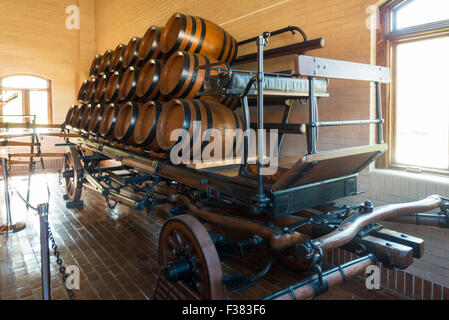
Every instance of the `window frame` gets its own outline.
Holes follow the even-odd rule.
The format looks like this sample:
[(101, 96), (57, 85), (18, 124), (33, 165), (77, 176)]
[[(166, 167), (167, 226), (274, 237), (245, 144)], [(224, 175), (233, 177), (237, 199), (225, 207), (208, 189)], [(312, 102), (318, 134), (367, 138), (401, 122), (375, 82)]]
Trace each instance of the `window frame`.
[(449, 36), (449, 20), (445, 20), (437, 22), (425, 24), (404, 28), (397, 30), (393, 27), (395, 10), (407, 4), (408, 0), (390, 0), (379, 8), (380, 20), (380, 27), (377, 31), (377, 54), (376, 59), (378, 65), (383, 65), (391, 69), (391, 83), (383, 88), (383, 110), (385, 119), (384, 134), (386, 141), (389, 145), (389, 149), (383, 157), (376, 162), (376, 168), (390, 169), (418, 173), (428, 173), (449, 176), (449, 169), (442, 169), (422, 167), (402, 164), (395, 162), (394, 156), (394, 152), (396, 148), (396, 141), (397, 137), (396, 130), (396, 94), (395, 87), (396, 83), (395, 60), (396, 59), (395, 50), (396, 46), (401, 43), (412, 42), (445, 36)]
[[(48, 124), (53, 124), (53, 111), (52, 113), (53, 108), (52, 89), (52, 81), (49, 79), (38, 75), (22, 73), (17, 74), (13, 74), (1, 77), (0, 78), (0, 92), (5, 90), (6, 91), (19, 91), (22, 95), (22, 115), (30, 115), (30, 91), (43, 91), (48, 93), (48, 105), (47, 109), (48, 113)], [(1, 80), (6, 78), (13, 77), (16, 76), (28, 76), (38, 78), (47, 81), (47, 89), (24, 88), (2, 87)], [(0, 108), (0, 115), (3, 115), (3, 108)], [(21, 122), (26, 122), (25, 118)]]

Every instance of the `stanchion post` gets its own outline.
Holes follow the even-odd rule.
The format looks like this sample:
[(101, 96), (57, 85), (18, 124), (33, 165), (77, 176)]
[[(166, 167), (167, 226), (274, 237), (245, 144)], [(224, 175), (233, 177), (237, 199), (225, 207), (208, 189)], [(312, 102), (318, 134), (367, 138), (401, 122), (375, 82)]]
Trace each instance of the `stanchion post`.
[(0, 234), (8, 234), (17, 232), (22, 230), (26, 228), (26, 223), (24, 222), (20, 222), (13, 225), (12, 222), (10, 203), (9, 187), (8, 182), (7, 160), (6, 158), (2, 158), (3, 176), (4, 182), (4, 186), (6, 213), (6, 223), (4, 226), (0, 226)]
[(51, 285), (50, 262), (49, 242), (48, 233), (48, 204), (41, 204), (37, 206), (40, 219), (40, 230), (41, 252), (41, 268), (42, 288), (42, 292), (43, 300), (51, 300)]
[(10, 203), (9, 190), (8, 181), (7, 162), (6, 158), (2, 158), (3, 176), (4, 180), (5, 196), (6, 213), (7, 219), (6, 226), (11, 227), (12, 223), (11, 214)]

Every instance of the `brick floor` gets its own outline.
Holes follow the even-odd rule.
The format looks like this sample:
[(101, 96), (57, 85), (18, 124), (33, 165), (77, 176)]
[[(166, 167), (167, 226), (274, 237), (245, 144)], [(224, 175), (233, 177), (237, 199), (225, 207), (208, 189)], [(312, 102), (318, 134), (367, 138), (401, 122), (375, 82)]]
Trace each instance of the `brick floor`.
[[(58, 185), (56, 174), (48, 174), (51, 192), (49, 221), (57, 244), (66, 265), (77, 265), (80, 269), (80, 290), (75, 290), (78, 299), (151, 299), (155, 287), (159, 270), (158, 259), (158, 236), (164, 220), (157, 216), (153, 216), (119, 205), (114, 210), (107, 207), (103, 198), (86, 188), (83, 193), (84, 207), (80, 209), (66, 209), (63, 197), (64, 187)], [(13, 195), (11, 208), (14, 221), (25, 220), (28, 228), (16, 234), (0, 236), (0, 299), (41, 299), (39, 221), (37, 215), (31, 210), (27, 212), (23, 203), (17, 195)], [(233, 293), (226, 291), (225, 299), (259, 299), (295, 283), (304, 277), (275, 264), (268, 274), (253, 287), (240, 293)], [(384, 289), (372, 293), (364, 289), (363, 279), (359, 277), (328, 293), (319, 299), (401, 299), (397, 295)], [(223, 271), (225, 275), (237, 272), (250, 275), (263, 269), (267, 256), (265, 252), (256, 252), (248, 257), (232, 259), (223, 264)], [(52, 274), (52, 299), (68, 299), (61, 279), (55, 257), (51, 254)], [(46, 202), (45, 175), (35, 175), (32, 180), (31, 204)], [(13, 177), (12, 182), (21, 193), (26, 193), (26, 181), (24, 177)], [(0, 191), (1, 220), (4, 224), (3, 180)]]

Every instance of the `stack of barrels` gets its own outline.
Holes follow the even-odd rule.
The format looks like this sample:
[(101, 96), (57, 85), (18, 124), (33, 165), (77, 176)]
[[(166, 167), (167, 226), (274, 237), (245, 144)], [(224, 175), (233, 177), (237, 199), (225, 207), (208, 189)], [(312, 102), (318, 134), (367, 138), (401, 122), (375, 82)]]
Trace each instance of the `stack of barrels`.
[[(113, 50), (108, 50), (102, 55), (95, 55), (90, 70), (90, 79), (83, 81), (78, 94), (79, 105), (72, 106), (68, 111), (65, 122), (66, 128), (92, 136), (156, 152), (168, 152), (179, 139), (171, 134), (177, 129), (185, 129), (193, 134), (193, 121), (201, 121), (201, 134), (208, 129), (217, 129), (225, 140), (225, 129), (242, 129), (242, 120), (233, 111), (238, 99), (200, 97), (196, 94), (202, 89), (205, 77), (218, 73), (217, 71), (198, 67), (203, 65), (215, 63), (219, 66), (231, 65), (237, 54), (238, 46), (236, 41), (230, 34), (214, 23), (202, 18), (176, 13), (168, 21), (165, 27), (150, 26), (142, 38), (134, 36), (127, 45), (121, 43)], [(234, 147), (242, 141), (234, 138)], [(208, 143), (201, 143), (203, 149)]]

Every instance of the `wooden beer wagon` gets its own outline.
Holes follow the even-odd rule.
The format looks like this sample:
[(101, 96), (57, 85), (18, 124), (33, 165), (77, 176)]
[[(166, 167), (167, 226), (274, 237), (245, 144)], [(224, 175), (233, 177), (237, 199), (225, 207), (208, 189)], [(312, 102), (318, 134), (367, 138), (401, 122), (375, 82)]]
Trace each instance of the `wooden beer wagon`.
[[(275, 260), (301, 273), (312, 269), (312, 277), (271, 296), (266, 299), (304, 299), (316, 297), (352, 277), (364, 272), (367, 266), (380, 262), (387, 268), (405, 269), (423, 255), (423, 240), (383, 228), (380, 221), (413, 216), (426, 224), (437, 224), (443, 227), (449, 227), (448, 200), (436, 195), (414, 202), (374, 207), (370, 201), (354, 206), (336, 206), (333, 201), (358, 194), (357, 176), (388, 149), (382, 134), (381, 84), (390, 82), (389, 70), (383, 67), (298, 55), (293, 73), (268, 73), (263, 70), (265, 60), (271, 57), (303, 52), (324, 45), (323, 39), (309, 40), (263, 52), (270, 36), (301, 29), (290, 27), (243, 41), (239, 45), (257, 42), (257, 54), (237, 57), (236, 62), (257, 58), (258, 71), (239, 70), (228, 65), (226, 61), (197, 63), (191, 70), (207, 72), (197, 97), (205, 96), (237, 102), (234, 106), (240, 109), (242, 129), (258, 128), (256, 163), (250, 164), (250, 136), (245, 135), (242, 141), (243, 154), (241, 158), (226, 159), (220, 162), (174, 165), (166, 155), (137, 146), (129, 147), (128, 125), (136, 123), (133, 104), (128, 105), (130, 114), (126, 125), (117, 119), (120, 107), (91, 106), (89, 111), (83, 106), (72, 108), (67, 116), (65, 129), (78, 131), (84, 137), (67, 139), (68, 150), (61, 176), (65, 179), (67, 207), (81, 206), (83, 187), (99, 192), (111, 207), (119, 203), (141, 210), (152, 210), (159, 205), (170, 205), (170, 216), (160, 232), (159, 247), (159, 261), (164, 279), (178, 284), (201, 299), (222, 299), (225, 286), (229, 290), (244, 290), (268, 273)], [(327, 85), (332, 79), (347, 79), (374, 83), (376, 92), (376, 120), (318, 121), (318, 98), (328, 98)], [(377, 129), (376, 144), (326, 151), (317, 151), (318, 131), (322, 126), (375, 125)], [(264, 133), (261, 129), (278, 130), (281, 138), (286, 134), (305, 134), (307, 138), (307, 153), (278, 159), (279, 167), (273, 175), (264, 175), (263, 154)], [(234, 256), (243, 256), (262, 248), (269, 248), (270, 254), (266, 266), (260, 273), (248, 278), (238, 274), (223, 277), (221, 262)], [(264, 104), (300, 100), (308, 104), (309, 120), (306, 124), (289, 123), (289, 106), (281, 123), (264, 122)], [(357, 254), (360, 258), (327, 271), (322, 270), (323, 255), (329, 250), (340, 247)], [(208, 100), (178, 100), (177, 105), (186, 113), (189, 107), (206, 106)], [(110, 134), (114, 128), (123, 133), (117, 142)], [(255, 105), (258, 118), (251, 122), (250, 110)], [(240, 231), (243, 239), (235, 240), (231, 235)], [(132, 84), (136, 77), (131, 69), (128, 76)], [(435, 209), (440, 210), (439, 214), (421, 214)], [(156, 139), (153, 127), (148, 134)], [(157, 113), (159, 103), (152, 103)], [(105, 134), (98, 134), (103, 124)], [(124, 46), (117, 48), (118, 52), (124, 52)], [(114, 96), (115, 85), (109, 96)]]

